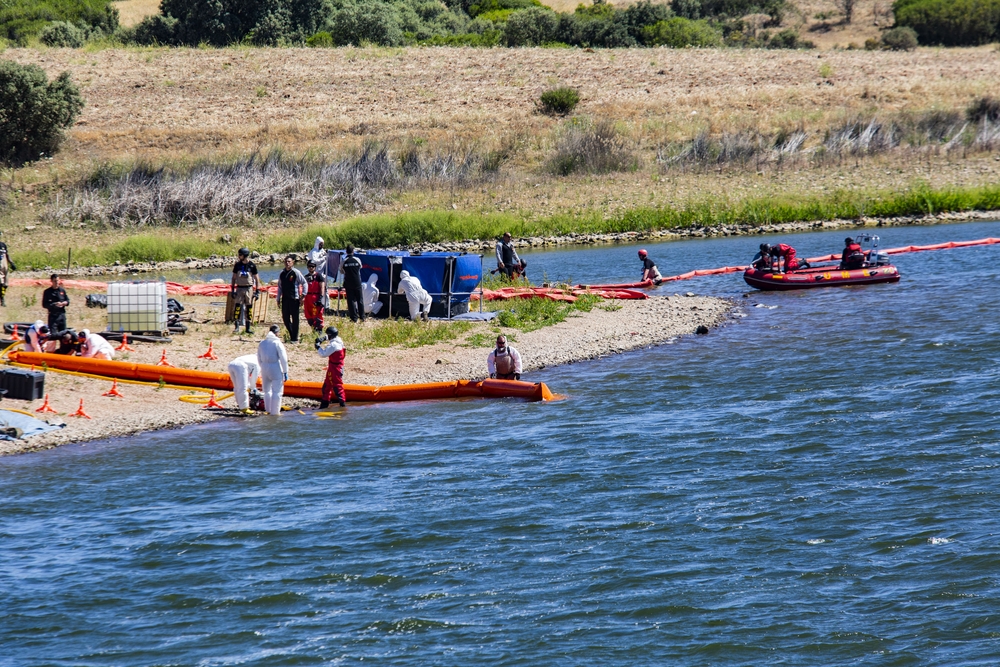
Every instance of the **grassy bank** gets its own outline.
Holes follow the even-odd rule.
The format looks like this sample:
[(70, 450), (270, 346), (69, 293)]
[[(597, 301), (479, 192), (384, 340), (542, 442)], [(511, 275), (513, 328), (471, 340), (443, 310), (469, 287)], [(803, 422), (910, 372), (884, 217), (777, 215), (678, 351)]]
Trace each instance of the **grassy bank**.
[[(490, 240), (509, 230), (516, 237), (634, 232), (742, 225), (755, 226), (840, 219), (883, 218), (954, 212), (1000, 210), (1000, 185), (941, 188), (920, 184), (898, 192), (837, 191), (824, 196), (749, 198), (734, 202), (719, 198), (705, 199), (674, 207), (636, 208), (606, 218), (597, 211), (582, 215), (561, 214), (533, 219), (526, 214), (447, 211), (369, 215), (341, 222), (309, 226), (303, 229), (270, 231), (266, 228), (218, 230), (192, 227), (159, 229), (120, 240), (121, 231), (98, 232), (90, 242), (73, 244), (51, 253), (37, 248), (13, 248), (14, 261), (23, 269), (66, 266), (68, 247), (72, 247), (72, 263), (79, 266), (110, 265), (117, 261), (165, 261), (233, 254), (241, 244), (263, 253), (301, 252), (312, 246), (315, 236), (323, 236), (329, 248), (342, 248), (349, 242), (364, 249), (465, 240)], [(224, 232), (232, 236), (229, 243), (220, 240)]]

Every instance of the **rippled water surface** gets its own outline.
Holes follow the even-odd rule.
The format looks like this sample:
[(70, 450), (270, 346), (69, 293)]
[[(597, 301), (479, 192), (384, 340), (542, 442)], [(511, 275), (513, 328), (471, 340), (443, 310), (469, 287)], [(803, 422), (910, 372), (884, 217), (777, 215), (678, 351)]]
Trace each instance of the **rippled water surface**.
[[(732, 296), (741, 316), (711, 334), (612, 358), (547, 370), (533, 375), (570, 399), (550, 404), (484, 401), (348, 407), (338, 421), (286, 415), (277, 421), (212, 425), (0, 459), (0, 665), (285, 665), (370, 662), (398, 665), (828, 665), (993, 665), (1000, 662), (1000, 398), (997, 246), (898, 256), (903, 281), (896, 285), (749, 295), (738, 274), (676, 284), (661, 289)], [(529, 254), (533, 274), (592, 282), (633, 279), (638, 269), (634, 246)], [(664, 273), (744, 262), (760, 240), (741, 238), (648, 245)], [(996, 236), (1000, 226), (982, 224), (882, 230), (885, 246)], [(838, 250), (844, 233), (799, 234), (790, 239), (805, 256)]]

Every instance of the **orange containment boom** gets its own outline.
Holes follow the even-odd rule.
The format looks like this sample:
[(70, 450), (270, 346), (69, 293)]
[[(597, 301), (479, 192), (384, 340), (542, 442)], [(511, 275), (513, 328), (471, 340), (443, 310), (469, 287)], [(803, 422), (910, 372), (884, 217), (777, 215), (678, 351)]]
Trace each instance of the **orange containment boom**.
[[(56, 354), (14, 351), (7, 356), (15, 363), (88, 374), (113, 379), (135, 380), (155, 383), (161, 380), (166, 384), (217, 390), (233, 390), (229, 374), (119, 361), (112, 361)], [(531, 401), (548, 401), (556, 398), (544, 383), (533, 383), (509, 380), (485, 380), (481, 381), (459, 380), (457, 381), (379, 387), (344, 384), (347, 400), (354, 402), (396, 402), (416, 400), (434, 400), (470, 397), (493, 398), (519, 398)], [(321, 400), (321, 383), (291, 380), (284, 384), (284, 396)]]

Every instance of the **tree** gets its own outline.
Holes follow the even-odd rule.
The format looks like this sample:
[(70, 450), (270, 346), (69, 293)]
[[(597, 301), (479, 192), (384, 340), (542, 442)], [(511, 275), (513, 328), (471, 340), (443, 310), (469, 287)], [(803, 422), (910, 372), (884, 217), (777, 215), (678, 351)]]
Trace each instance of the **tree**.
[(64, 72), (50, 83), (42, 68), (35, 65), (23, 65), (10, 61), (0, 61), (0, 162), (15, 165), (22, 164), (56, 152), (64, 137), (63, 130), (74, 123), (84, 105), (78, 89), (71, 81), (68, 73)]

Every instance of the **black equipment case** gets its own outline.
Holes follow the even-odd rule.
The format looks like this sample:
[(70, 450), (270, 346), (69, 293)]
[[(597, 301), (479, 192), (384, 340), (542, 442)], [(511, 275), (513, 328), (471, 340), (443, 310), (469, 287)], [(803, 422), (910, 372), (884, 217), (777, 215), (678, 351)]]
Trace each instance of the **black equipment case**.
[(10, 399), (28, 400), (29, 401), (43, 398), (45, 373), (15, 368), (0, 368), (0, 389), (7, 391), (2, 397)]

